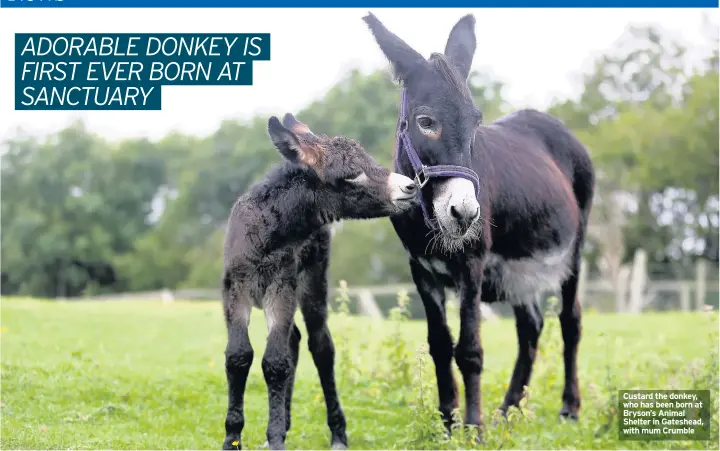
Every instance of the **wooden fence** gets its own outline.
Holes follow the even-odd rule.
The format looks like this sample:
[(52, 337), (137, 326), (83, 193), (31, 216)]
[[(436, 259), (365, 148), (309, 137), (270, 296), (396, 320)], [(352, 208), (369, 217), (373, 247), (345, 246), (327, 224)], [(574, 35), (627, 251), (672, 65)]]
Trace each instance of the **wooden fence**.
[(608, 279), (588, 280), (587, 271), (581, 271), (578, 296), (584, 306), (596, 306), (610, 298), (614, 298), (614, 307), (602, 309), (623, 313), (637, 314), (647, 310), (678, 310), (685, 311), (706, 309), (706, 304), (716, 308), (718, 304), (718, 290), (717, 267), (713, 267), (714, 274), (710, 273), (710, 263), (703, 260), (697, 261), (694, 268), (694, 277), (683, 280), (673, 280), (653, 279), (648, 275), (647, 258), (645, 250), (637, 250), (631, 264), (622, 266), (614, 281)]
[[(710, 278), (709, 263), (700, 260), (695, 266), (695, 278), (686, 280), (653, 280), (649, 278), (643, 251), (638, 251), (631, 265), (622, 268), (615, 281), (604, 279), (594, 280), (590, 279), (584, 265), (581, 271), (578, 292), (578, 298), (585, 308), (593, 308), (603, 311), (636, 314), (649, 310), (678, 310), (685, 311), (706, 309), (706, 303), (716, 308), (718, 303), (718, 283), (716, 278)], [(378, 301), (379, 298), (393, 300), (398, 293), (404, 290), (417, 300), (417, 292), (414, 284), (392, 284), (377, 286), (351, 286), (347, 288), (347, 293), (353, 302), (353, 311), (362, 315), (380, 318), (388, 308), (383, 309)], [(111, 294), (98, 296), (67, 299), (74, 300), (117, 301), (124, 300), (161, 300), (168, 303), (178, 300), (218, 300), (220, 296), (219, 290), (209, 289), (184, 289), (172, 291), (167, 289), (158, 291)], [(483, 319), (491, 320), (499, 316), (498, 310), (486, 304), (481, 305)], [(448, 291), (448, 301), (457, 303), (457, 299), (453, 292)], [(331, 299), (337, 295), (337, 289), (332, 289), (330, 295)]]

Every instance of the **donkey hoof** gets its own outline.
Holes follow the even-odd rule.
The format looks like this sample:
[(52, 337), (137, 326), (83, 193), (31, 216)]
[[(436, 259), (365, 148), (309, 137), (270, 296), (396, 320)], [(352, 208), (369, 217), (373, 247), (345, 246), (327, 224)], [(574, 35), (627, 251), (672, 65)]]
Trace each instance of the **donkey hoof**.
[(281, 441), (271, 444), (267, 441), (263, 444), (262, 448), (268, 448), (271, 450), (285, 450), (285, 444)]
[(579, 417), (578, 413), (576, 409), (572, 409), (568, 406), (564, 404), (560, 411), (559, 415), (561, 418), (570, 419), (568, 420), (578, 421)]
[(237, 437), (228, 436), (225, 440), (222, 447), (223, 450), (241, 450), (242, 448), (241, 442), (239, 437)]
[(507, 422), (508, 417), (507, 414), (508, 406), (502, 405), (496, 409), (493, 413), (493, 420), (491, 424), (492, 427), (495, 428), (502, 422)]
[(483, 437), (483, 425), (467, 425), (465, 429), (474, 430), (475, 434), (472, 436), (471, 440), (473, 445), (485, 446), (486, 443)]
[(495, 410), (494, 418), (492, 424), (493, 427), (497, 427), (502, 421), (508, 422), (509, 418), (508, 416), (511, 410), (517, 410), (523, 417), (525, 414), (523, 410), (519, 404), (504, 405), (504, 404)]
[(337, 430), (331, 430), (331, 450), (343, 450), (347, 449), (348, 445), (348, 441), (346, 433), (343, 429)]

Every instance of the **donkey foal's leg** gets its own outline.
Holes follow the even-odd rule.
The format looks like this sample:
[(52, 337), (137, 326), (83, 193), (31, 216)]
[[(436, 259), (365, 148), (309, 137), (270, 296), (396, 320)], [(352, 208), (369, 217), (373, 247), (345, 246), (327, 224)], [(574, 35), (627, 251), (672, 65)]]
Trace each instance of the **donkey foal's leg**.
[(248, 375), (253, 359), (254, 353), (248, 335), (248, 328), (251, 308), (249, 299), (239, 296), (236, 287), (228, 287), (223, 290), (223, 296), (228, 334), (225, 363), (228, 386), (228, 409), (225, 424), (226, 435), (223, 445), (223, 449), (241, 449), (241, 435), (244, 425), (244, 393)]
[(305, 280), (304, 292), (301, 301), (301, 309), (308, 332), (308, 346), (318, 372), (326, 404), (327, 418), (327, 423), (331, 433), (331, 445), (333, 449), (346, 449), (348, 442), (346, 431), (346, 419), (340, 404), (336, 386), (334, 370), (335, 350), (333, 341), (327, 325), (327, 305), (326, 297), (327, 291), (326, 280), (318, 275), (314, 277), (308, 274), (309, 278)]
[(505, 398), (499, 409), (505, 416), (510, 406), (518, 407), (524, 393), (524, 387), (528, 385), (536, 355), (539, 337), (544, 323), (542, 313), (538, 304), (534, 302), (530, 304), (520, 304), (514, 307), (514, 311), (516, 319), (516, 330), (518, 341), (518, 353), (514, 369)]
[(336, 449), (345, 449), (348, 445), (348, 439), (346, 433), (346, 419), (340, 403), (336, 385), (334, 369), (335, 351), (334, 344), (329, 330), (327, 326), (327, 296), (328, 292), (327, 283), (327, 271), (329, 255), (329, 232), (325, 230), (319, 232), (316, 237), (316, 241), (312, 243), (301, 265), (303, 271), (299, 277), (298, 288), (300, 295), (300, 306), (308, 334), (308, 346), (318, 373), (325, 399), (327, 415), (327, 423), (331, 433), (331, 448)]
[(333, 341), (326, 323), (326, 319), (321, 317), (306, 316), (305, 319), (308, 331), (308, 345), (318, 372), (326, 404), (327, 423), (331, 433), (331, 448), (336, 449), (343, 449), (347, 448), (348, 441), (346, 433), (346, 419), (340, 404), (335, 381), (334, 366), (335, 349)]
[(289, 431), (291, 424), (291, 407), (295, 376), (299, 355), (299, 344), (301, 337), (301, 333), (297, 326), (293, 323), (293, 331), (290, 336), (290, 345), (292, 367), (290, 373), (287, 384), (285, 401), (286, 417), (286, 431)]
[(293, 319), (296, 303), (293, 289), (281, 287), (277, 289), (269, 289), (263, 304), (269, 331), (266, 348), (262, 362), (262, 368), (268, 390), (269, 418), (266, 435), (270, 449), (283, 449), (287, 431), (287, 424), (286, 413), (288, 383), (291, 379), (291, 374), (293, 370), (293, 358), (290, 343), (290, 338), (293, 331)]

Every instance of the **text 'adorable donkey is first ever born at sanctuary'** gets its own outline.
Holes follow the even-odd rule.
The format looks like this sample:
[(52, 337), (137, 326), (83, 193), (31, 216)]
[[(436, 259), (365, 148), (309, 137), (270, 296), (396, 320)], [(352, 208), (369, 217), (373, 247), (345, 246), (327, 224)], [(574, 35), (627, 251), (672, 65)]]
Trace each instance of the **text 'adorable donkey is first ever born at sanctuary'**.
[(273, 143), (287, 162), (269, 172), (265, 179), (252, 187), (236, 202), (229, 217), (224, 250), (223, 302), (228, 335), (226, 364), (229, 398), (224, 449), (239, 449), (244, 420), (244, 391), (254, 353), (248, 335), (249, 320), (253, 305), (264, 310), (269, 336), (261, 364), (268, 391), (269, 413), (267, 438), (270, 449), (284, 449), (285, 436), (290, 426), (291, 401), (301, 333), (294, 323), (294, 314), (299, 304), (307, 330), (309, 348), (318, 371), (325, 399), (332, 447), (343, 449), (347, 446), (345, 418), (338, 399), (334, 375), (334, 347), (327, 325), (327, 270), (329, 257), (330, 223), (336, 220), (385, 217), (404, 211), (411, 207), (416, 197), (416, 187), (411, 179), (383, 168), (353, 140), (342, 137), (317, 136), (288, 113), (282, 123), (275, 117), (269, 118), (268, 131)]

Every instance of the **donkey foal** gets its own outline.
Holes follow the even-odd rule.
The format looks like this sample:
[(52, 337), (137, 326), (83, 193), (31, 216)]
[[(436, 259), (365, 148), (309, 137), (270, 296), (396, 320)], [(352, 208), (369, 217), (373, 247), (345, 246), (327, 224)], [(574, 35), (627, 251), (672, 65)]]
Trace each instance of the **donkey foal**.
[(269, 172), (267, 176), (237, 200), (229, 216), (224, 248), (223, 304), (228, 334), (226, 361), (229, 401), (225, 425), (226, 433), (223, 449), (239, 449), (241, 433), (244, 426), (244, 390), (254, 354), (248, 335), (249, 320), (253, 305), (264, 310), (268, 331), (267, 345), (262, 361), (262, 368), (268, 390), (269, 412), (267, 439), (270, 449), (284, 449), (285, 436), (291, 425), (291, 401), (301, 333), (294, 323), (295, 308), (300, 307), (308, 334), (308, 345), (319, 375), (325, 398), (332, 448), (339, 449), (347, 448), (346, 423), (337, 394), (334, 375), (334, 347), (327, 324), (327, 277), (330, 237), (329, 224), (335, 220), (383, 217), (403, 212), (412, 206), (416, 195), (416, 187), (410, 178), (394, 173), (379, 165), (355, 141), (342, 137), (317, 136), (288, 113), (282, 123), (275, 117), (269, 118), (268, 131), (273, 144), (287, 161)]

